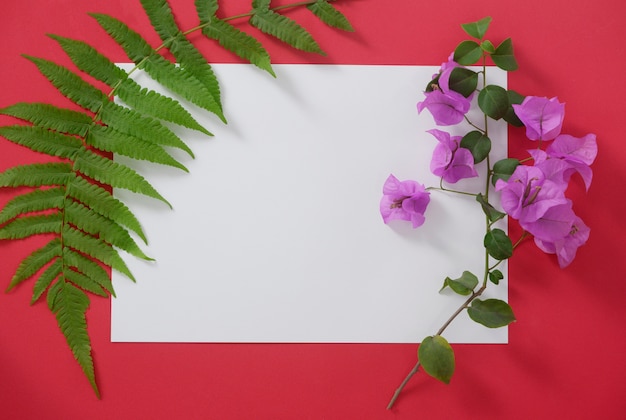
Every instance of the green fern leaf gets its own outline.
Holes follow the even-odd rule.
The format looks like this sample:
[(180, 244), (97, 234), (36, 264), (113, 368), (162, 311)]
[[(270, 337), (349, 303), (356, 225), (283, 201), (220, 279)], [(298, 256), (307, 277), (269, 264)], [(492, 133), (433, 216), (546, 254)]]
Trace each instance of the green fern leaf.
[(127, 73), (94, 48), (84, 42), (62, 37), (55, 35), (48, 35), (58, 42), (75, 65), (81, 70), (111, 87), (116, 95), (129, 106), (140, 112), (210, 135), (210, 133), (195, 120), (188, 111), (183, 108), (178, 101), (148, 89), (143, 89), (133, 80), (129, 78)]
[(22, 214), (52, 209), (59, 209), (63, 208), (65, 196), (65, 187), (56, 187), (48, 189), (38, 189), (31, 192), (16, 196), (8, 202), (0, 212), (0, 225)]
[(65, 248), (63, 254), (63, 262), (67, 265), (82, 273), (107, 291), (113, 296), (115, 297), (115, 293), (113, 287), (109, 274), (105, 269), (96, 262), (84, 256), (83, 255), (68, 248)]
[(74, 168), (80, 173), (97, 181), (111, 186), (115, 188), (122, 188), (157, 199), (164, 202), (171, 208), (171, 204), (162, 196), (140, 175), (134, 170), (127, 166), (123, 165), (84, 149), (81, 153), (76, 155), (76, 159), (74, 163)]
[(33, 295), (31, 299), (31, 305), (35, 303), (52, 283), (61, 274), (62, 268), (62, 262), (60, 259), (56, 259), (39, 277), (36, 281), (33, 290)]
[(142, 115), (136, 111), (119, 105), (113, 102), (107, 102), (103, 107), (100, 113), (100, 118), (103, 123), (112, 127), (119, 131), (145, 141), (150, 141), (156, 144), (178, 148), (184, 151), (194, 158), (194, 155), (190, 148), (177, 136), (170, 130), (157, 120), (148, 116)]
[(44, 246), (36, 250), (24, 259), (19, 265), (7, 289), (9, 291), (22, 282), (28, 279), (38, 272), (44, 266), (57, 257), (61, 256), (62, 246), (59, 238), (54, 238)]
[(98, 237), (107, 242), (139, 258), (146, 260), (154, 260), (145, 255), (125, 229), (113, 221), (94, 212), (90, 209), (77, 202), (71, 202), (66, 205), (65, 210), (65, 220), (76, 227), (85, 232)]
[(59, 281), (60, 286), (55, 290), (52, 309), (56, 316), (57, 322), (67, 341), (75, 357), (99, 399), (100, 394), (95, 379), (95, 375), (93, 361), (91, 354), (91, 346), (87, 329), (85, 313), (89, 305), (89, 298), (83, 291), (64, 281)]
[(128, 135), (115, 130), (110, 127), (100, 126), (94, 126), (89, 132), (85, 139), (87, 144), (96, 148), (102, 151), (110, 152), (136, 159), (149, 161), (153, 163), (158, 163), (178, 168), (188, 172), (188, 169), (170, 155), (160, 146), (156, 144), (132, 137)]
[(87, 276), (83, 274), (68, 268), (63, 269), (63, 275), (66, 281), (70, 282), (74, 285), (85, 291), (87, 291), (99, 296), (108, 297), (108, 294), (104, 291), (100, 285), (91, 279)]
[(155, 52), (145, 40), (136, 32), (132, 30), (121, 21), (104, 14), (91, 14), (109, 35), (123, 48), (130, 59), (137, 64), (137, 67), (144, 69), (152, 78), (168, 89), (180, 95), (191, 102), (223, 118), (221, 107), (215, 100), (211, 92), (197, 79), (182, 67), (177, 66)]
[(29, 148), (32, 150), (54, 156), (71, 159), (83, 148), (83, 143), (78, 138), (51, 131), (37, 126), (14, 125), (10, 126), (0, 127), (0, 135), (13, 142)]
[(271, 2), (271, 0), (253, 0), (252, 4), (252, 8), (255, 9), (269, 9)]
[(49, 215), (37, 215), (18, 218), (0, 228), (0, 239), (21, 239), (36, 235), (48, 233), (60, 233), (63, 222), (62, 216), (59, 214), (53, 214)]
[(207, 25), (203, 28), (203, 34), (209, 38), (217, 40), (223, 47), (256, 66), (268, 72), (274, 77), (276, 76), (272, 68), (269, 54), (261, 44), (253, 37), (238, 29), (224, 21), (214, 17), (209, 17), (202, 23)]
[[(56, 298), (58, 293), (64, 282), (59, 280), (51, 285), (48, 290), (48, 292), (46, 298), (47, 304), (50, 310), (53, 311)], [(61, 273), (61, 270), (59, 270), (59, 277)]]
[(141, 0), (142, 5), (154, 28), (159, 35), (161, 39), (170, 51), (176, 60), (184, 70), (193, 76), (196, 80), (200, 81), (212, 97), (219, 110), (216, 114), (225, 122), (221, 103), (219, 83), (211, 67), (207, 61), (193, 44), (189, 42), (176, 23), (170, 7), (166, 0)]
[(250, 24), (265, 33), (275, 37), (293, 47), (302, 51), (318, 53), (322, 55), (326, 55), (310, 34), (301, 26), (293, 20), (268, 9), (259, 9), (255, 8), (254, 13), (250, 19)]
[(81, 177), (77, 177), (67, 186), (67, 194), (90, 208), (99, 214), (110, 219), (118, 224), (126, 227), (134, 232), (147, 244), (147, 239), (138, 220), (125, 204), (110, 194), (110, 192), (101, 187), (91, 183)]
[(109, 101), (106, 95), (101, 91), (85, 81), (67, 68), (58, 65), (50, 61), (43, 59), (26, 55), (25, 57), (34, 63), (42, 74), (65, 96), (80, 106), (92, 112), (98, 112), (104, 103)]
[(323, 22), (332, 27), (340, 29), (345, 31), (354, 32), (354, 29), (346, 17), (326, 0), (317, 0), (316, 2), (307, 6), (307, 8)]
[(100, 239), (84, 233), (65, 224), (62, 232), (63, 236), (64, 245), (82, 253), (90, 256), (100, 261), (125, 275), (134, 281), (136, 280), (117, 251), (109, 244)]
[(191, 129), (201, 132), (210, 136), (214, 135), (197, 122), (185, 108), (181, 106), (179, 102), (171, 98), (149, 89), (143, 88), (133, 80), (129, 78), (121, 83), (115, 90), (117, 97), (130, 107), (141, 113)]
[(0, 110), (0, 114), (12, 116), (23, 120), (28, 121), (37, 126), (60, 132), (84, 137), (92, 123), (91, 117), (83, 113), (57, 107), (52, 105), (40, 103), (19, 103)]
[(211, 17), (215, 15), (219, 7), (218, 0), (195, 0), (195, 5), (198, 17), (200, 18), (201, 22), (207, 20)]
[(60, 185), (66, 185), (75, 176), (69, 163), (37, 163), (35, 164), (21, 165), (7, 169), (0, 174), (0, 187), (12, 187), (25, 186), (34, 187)]

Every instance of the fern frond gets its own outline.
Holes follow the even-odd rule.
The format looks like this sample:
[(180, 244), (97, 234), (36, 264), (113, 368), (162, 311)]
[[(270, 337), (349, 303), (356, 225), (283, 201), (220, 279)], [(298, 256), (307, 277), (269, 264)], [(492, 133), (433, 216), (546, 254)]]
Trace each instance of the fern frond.
[(140, 175), (134, 170), (127, 166), (123, 165), (84, 149), (77, 155), (74, 164), (74, 168), (80, 173), (97, 181), (111, 186), (115, 188), (122, 188), (157, 199), (164, 202), (171, 208), (171, 204), (162, 196)]
[(79, 253), (68, 248), (65, 248), (63, 252), (63, 261), (67, 266), (72, 267), (83, 274), (88, 277), (115, 297), (115, 293), (113, 287), (109, 274), (104, 268), (94, 261), (86, 257)]
[(71, 283), (79, 288), (92, 293), (96, 295), (104, 297), (108, 297), (107, 292), (103, 290), (101, 286), (92, 279), (87, 276), (83, 274), (66, 267), (62, 272), (64, 278)]
[(259, 8), (255, 7), (254, 12), (250, 19), (250, 24), (267, 34), (275, 37), (293, 47), (302, 51), (318, 53), (322, 55), (326, 55), (307, 30), (293, 20), (277, 13), (269, 9), (269, 2), (264, 1), (262, 2), (254, 2), (260, 4)]
[(332, 27), (350, 32), (354, 32), (354, 29), (346, 17), (326, 0), (318, 0), (314, 3), (306, 7), (323, 22)]
[(100, 239), (84, 233), (65, 224), (62, 232), (63, 236), (64, 245), (82, 253), (92, 257), (100, 261), (125, 275), (132, 280), (136, 280), (117, 251), (109, 244)]
[(60, 209), (63, 207), (65, 198), (65, 187), (56, 187), (47, 189), (38, 189), (15, 197), (8, 202), (0, 212), (0, 225), (22, 214), (52, 209)]
[(15, 125), (11, 126), (0, 127), (0, 135), (13, 142), (29, 148), (32, 150), (53, 156), (71, 159), (84, 147), (82, 141), (75, 137), (59, 133), (37, 126)]
[(93, 361), (91, 354), (91, 346), (87, 329), (85, 313), (89, 305), (89, 298), (83, 291), (64, 281), (60, 281), (56, 283), (60, 285), (54, 291), (53, 305), (51, 309), (55, 313), (58, 324), (66, 339), (75, 357), (89, 381), (99, 399), (100, 394), (95, 379), (95, 375)]
[[(57, 295), (64, 282), (61, 280), (59, 280), (54, 283), (51, 283), (51, 285), (48, 290), (46, 297), (47, 304), (50, 310), (53, 311)], [(61, 269), (59, 272), (59, 277), (61, 274)]]
[(103, 28), (125, 51), (128, 56), (139, 68), (143, 69), (155, 80), (168, 89), (195, 104), (219, 116), (222, 112), (221, 107), (214, 99), (212, 95), (201, 82), (183, 68), (172, 63), (161, 56), (136, 32), (119, 20), (104, 14), (91, 14)]
[(94, 212), (90, 209), (77, 202), (71, 202), (66, 205), (65, 210), (65, 221), (85, 232), (98, 237), (107, 242), (139, 258), (146, 260), (154, 260), (147, 256), (143, 252), (125, 229), (113, 221)]
[(9, 291), (22, 282), (28, 279), (38, 272), (43, 267), (51, 261), (62, 254), (62, 246), (59, 238), (54, 238), (44, 246), (36, 250), (24, 259), (19, 265), (7, 289)]
[(83, 113), (71, 110), (60, 108), (52, 105), (41, 103), (19, 103), (0, 110), (0, 114), (12, 116), (23, 120), (28, 121), (37, 126), (64, 133), (77, 135), (83, 137), (87, 132), (92, 123), (91, 117)]
[(0, 187), (15, 187), (22, 186), (37, 187), (44, 186), (65, 185), (75, 177), (74, 173), (70, 164), (66, 163), (38, 163), (34, 164), (20, 165), (6, 170), (0, 174)]
[(215, 15), (219, 7), (218, 0), (195, 0), (195, 5), (198, 17), (200, 18), (201, 22), (203, 22), (207, 20), (211, 17)]
[(107, 102), (103, 107), (99, 115), (102, 122), (109, 126), (113, 127), (117, 130), (142, 140), (151, 142), (165, 146), (175, 147), (184, 151), (192, 157), (195, 157), (190, 148), (177, 136), (170, 130), (157, 120), (148, 116), (142, 115), (136, 111), (122, 106), (112, 102)]
[(145, 234), (138, 220), (125, 204), (110, 194), (110, 192), (101, 187), (91, 183), (80, 177), (76, 177), (67, 187), (67, 194), (90, 208), (99, 214), (110, 219), (118, 224), (126, 227), (134, 232), (147, 244), (147, 240)]
[(115, 130), (109, 126), (109, 127), (97, 125), (90, 130), (85, 139), (86, 143), (102, 151), (110, 152), (129, 157), (134, 159), (143, 160), (166, 165), (178, 168), (188, 172), (188, 169), (170, 155), (159, 145), (133, 137)]
[(80, 106), (92, 112), (96, 112), (101, 108), (103, 103), (108, 101), (107, 96), (101, 91), (90, 84), (68, 69), (53, 62), (40, 58), (25, 55), (25, 57), (34, 63), (42, 74), (65, 96)]
[(210, 94), (217, 108), (214, 112), (218, 115), (223, 122), (227, 122), (223, 114), (219, 84), (215, 75), (210, 65), (199, 51), (185, 36), (180, 30), (174, 18), (171, 8), (166, 0), (140, 0), (154, 28), (164, 43), (182, 68), (202, 84)]
[(268, 72), (274, 77), (276, 77), (272, 67), (269, 54), (262, 45), (256, 39), (226, 22), (215, 17), (208, 17), (201, 22), (206, 25), (202, 31), (205, 36), (218, 41), (220, 45), (252, 64)]
[(54, 280), (60, 276), (62, 269), (62, 263), (60, 259), (56, 259), (39, 277), (36, 281), (33, 288), (33, 295), (31, 299), (31, 305), (35, 303), (39, 299), (52, 283)]
[(63, 220), (61, 215), (57, 213), (58, 214), (26, 216), (16, 219), (2, 227), (0, 227), (0, 239), (21, 239), (40, 234), (51, 233), (59, 234), (60, 233)]

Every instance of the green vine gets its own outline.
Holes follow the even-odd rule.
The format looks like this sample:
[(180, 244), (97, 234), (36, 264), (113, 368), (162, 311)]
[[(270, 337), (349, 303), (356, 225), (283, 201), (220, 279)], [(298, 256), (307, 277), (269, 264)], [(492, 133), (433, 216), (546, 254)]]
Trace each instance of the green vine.
[[(0, 109), (0, 113), (31, 123), (0, 127), (0, 135), (12, 142), (60, 159), (54, 162), (16, 166), (0, 173), (0, 188), (31, 187), (30, 191), (14, 197), (0, 210), (0, 240), (18, 240), (35, 235), (52, 234), (52, 239), (20, 262), (8, 286), (8, 291), (31, 278), (35, 280), (31, 305), (45, 295), (48, 306), (54, 314), (71, 350), (98, 397), (100, 393), (96, 379), (85, 315), (89, 305), (89, 294), (107, 297), (115, 294), (107, 269), (112, 268), (135, 280), (118, 251), (122, 250), (138, 258), (150, 260), (133, 238), (133, 232), (147, 245), (147, 240), (139, 222), (125, 204), (110, 194), (110, 188), (122, 188), (160, 200), (171, 207), (170, 203), (141, 175), (130, 167), (113, 161), (102, 154), (111, 153), (188, 170), (168, 152), (166, 148), (178, 148), (193, 156), (193, 152), (164, 122), (171, 123), (210, 135), (209, 131), (198, 123), (178, 100), (141, 87), (129, 76), (137, 70), (143, 70), (153, 79), (173, 93), (217, 116), (226, 124), (222, 108), (219, 83), (209, 64), (188, 36), (198, 32), (275, 77), (269, 54), (258, 40), (230, 24), (230, 20), (247, 18), (250, 25), (302, 51), (325, 54), (310, 33), (295, 21), (278, 12), (287, 8), (305, 7), (327, 25), (346, 31), (354, 30), (347, 19), (327, 0), (303, 1), (271, 8), (271, 0), (253, 0), (251, 12), (228, 17), (218, 17), (218, 0), (195, 0), (199, 25), (187, 30), (181, 30), (167, 0), (140, 0), (143, 8), (163, 44), (154, 48), (138, 33), (116, 18), (103, 14), (90, 14), (121, 47), (136, 65), (127, 73), (85, 42), (50, 34), (80, 71), (76, 72), (42, 58), (26, 56), (61, 93), (82, 108), (81, 112), (42, 103), (20, 103)], [(79, 73), (84, 73), (106, 84), (111, 90), (106, 93), (84, 80)], [(177, 61), (177, 66), (159, 53), (167, 49)], [(126, 106), (112, 102), (113, 97), (119, 98)]]

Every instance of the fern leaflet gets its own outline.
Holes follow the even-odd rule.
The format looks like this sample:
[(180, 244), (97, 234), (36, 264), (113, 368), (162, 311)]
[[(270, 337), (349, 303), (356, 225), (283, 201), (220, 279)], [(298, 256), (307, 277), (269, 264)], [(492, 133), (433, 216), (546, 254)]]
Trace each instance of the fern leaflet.
[(317, 53), (325, 56), (325, 54), (318, 44), (313, 38), (308, 31), (291, 19), (277, 13), (264, 6), (265, 3), (269, 6), (269, 2), (260, 2), (258, 3), (262, 3), (259, 8), (254, 8), (254, 14), (250, 17), (250, 24), (265, 33), (271, 35), (295, 48), (303, 51)]

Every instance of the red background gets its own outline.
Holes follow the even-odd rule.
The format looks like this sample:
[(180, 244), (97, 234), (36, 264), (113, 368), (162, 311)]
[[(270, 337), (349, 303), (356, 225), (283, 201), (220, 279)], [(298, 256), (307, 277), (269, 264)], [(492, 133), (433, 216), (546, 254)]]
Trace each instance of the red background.
[[(623, 215), (626, 211), (623, 193), (626, 153), (623, 146), (626, 49), (625, 6), (622, 0), (571, 0), (479, 1), (351, 0), (339, 3), (357, 31), (350, 35), (328, 29), (300, 10), (288, 13), (312, 30), (329, 56), (322, 58), (285, 49), (269, 39), (265, 44), (277, 63), (398, 64), (440, 64), (465, 35), (458, 25), (491, 15), (494, 19), (487, 36), (495, 43), (512, 36), (520, 69), (510, 75), (510, 87), (526, 95), (555, 96), (567, 103), (564, 132), (579, 136), (595, 131), (600, 153), (594, 166), (595, 178), (588, 195), (578, 180), (570, 191), (577, 212), (592, 229), (591, 238), (570, 267), (560, 271), (553, 257), (539, 252), (530, 241), (520, 248), (510, 263), (510, 301), (519, 320), (511, 326), (509, 345), (456, 345), (457, 370), (449, 387), (420, 374), (414, 378), (391, 412), (384, 409), (392, 393), (414, 363), (416, 345), (144, 344), (109, 343), (110, 302), (94, 297), (87, 317), (102, 400), (96, 399), (44, 302), (29, 307), (32, 281), (0, 297), (0, 417), (25, 419), (140, 418), (293, 419), (514, 418), (622, 418), (626, 417), (625, 304), (626, 295)], [(127, 59), (86, 12), (104, 12), (120, 18), (159, 45), (136, 0), (3, 0), (1, 18), (0, 107), (20, 101), (43, 101), (64, 105), (68, 104), (20, 53), (26, 53), (70, 64), (55, 42), (44, 35), (54, 33), (87, 41), (118, 62)], [(7, 285), (18, 262), (36, 245), (37, 240), (0, 243), (0, 284)], [(0, 139), (0, 169), (45, 158)], [(183, 28), (195, 26), (193, 0), (173, 0), (172, 4)], [(200, 41), (199, 46), (213, 62), (237, 61), (208, 41)], [(249, 11), (248, 0), (223, 1), (223, 16)], [(520, 154), (527, 146), (519, 130), (510, 132), (510, 155)], [(15, 192), (0, 190), (0, 206)]]

